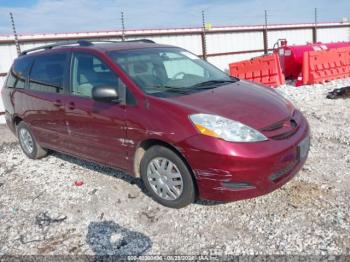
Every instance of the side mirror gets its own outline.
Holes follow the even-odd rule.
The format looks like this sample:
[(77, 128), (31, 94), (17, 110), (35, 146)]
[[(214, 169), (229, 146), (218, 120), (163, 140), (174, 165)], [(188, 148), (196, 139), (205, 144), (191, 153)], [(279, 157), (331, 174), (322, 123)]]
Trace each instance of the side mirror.
[(92, 98), (97, 101), (102, 102), (116, 102), (116, 103), (120, 102), (118, 93), (115, 87), (109, 86), (94, 86), (92, 90)]

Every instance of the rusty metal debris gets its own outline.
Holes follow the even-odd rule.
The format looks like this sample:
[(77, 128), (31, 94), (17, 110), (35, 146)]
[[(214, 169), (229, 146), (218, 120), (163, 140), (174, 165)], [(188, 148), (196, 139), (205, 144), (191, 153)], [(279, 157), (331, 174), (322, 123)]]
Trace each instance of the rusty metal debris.
[(344, 87), (335, 89), (327, 94), (327, 98), (329, 99), (346, 98), (350, 98), (350, 86), (348, 86)]

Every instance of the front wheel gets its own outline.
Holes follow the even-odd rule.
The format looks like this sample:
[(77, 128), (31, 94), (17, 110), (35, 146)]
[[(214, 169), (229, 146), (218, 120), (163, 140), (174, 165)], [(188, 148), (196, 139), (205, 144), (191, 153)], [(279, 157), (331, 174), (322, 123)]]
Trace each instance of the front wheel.
[(165, 206), (173, 208), (180, 208), (188, 205), (195, 200), (195, 188), (191, 173), (182, 159), (174, 152), (166, 147), (158, 146), (154, 146), (147, 150), (141, 162), (140, 170), (142, 179), (148, 192), (149, 192), (153, 199)]
[(17, 136), (19, 140), (20, 145), (23, 151), (29, 158), (34, 159), (38, 159), (46, 156), (47, 154), (47, 150), (43, 149), (37, 142), (29, 128), (22, 120), (17, 126)]

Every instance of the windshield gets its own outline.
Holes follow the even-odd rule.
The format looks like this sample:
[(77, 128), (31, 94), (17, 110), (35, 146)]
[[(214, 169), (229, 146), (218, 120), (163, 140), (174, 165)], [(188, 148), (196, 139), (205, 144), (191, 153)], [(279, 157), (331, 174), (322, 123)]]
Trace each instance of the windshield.
[(144, 49), (126, 50), (109, 52), (109, 55), (115, 63), (119, 65), (138, 86), (146, 93), (150, 95), (166, 97), (169, 96), (186, 94), (202, 90), (214, 88), (237, 80), (230, 77), (225, 73), (189, 52), (179, 48), (146, 48)]

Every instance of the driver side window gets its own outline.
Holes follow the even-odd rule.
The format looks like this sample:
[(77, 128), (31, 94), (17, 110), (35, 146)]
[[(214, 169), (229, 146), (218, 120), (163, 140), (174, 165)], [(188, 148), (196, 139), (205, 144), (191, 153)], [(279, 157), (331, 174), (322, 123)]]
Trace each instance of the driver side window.
[(111, 70), (105, 63), (95, 56), (85, 53), (76, 53), (73, 55), (72, 82), (72, 94), (77, 96), (90, 97), (92, 96), (92, 90), (94, 86), (112, 86), (118, 88), (120, 82), (118, 77), (116, 73)]

